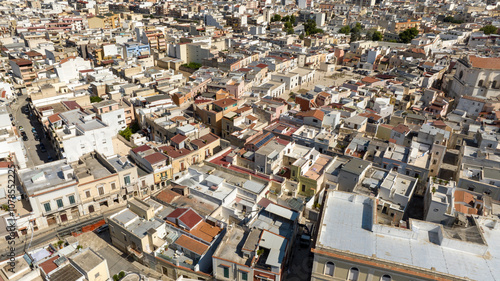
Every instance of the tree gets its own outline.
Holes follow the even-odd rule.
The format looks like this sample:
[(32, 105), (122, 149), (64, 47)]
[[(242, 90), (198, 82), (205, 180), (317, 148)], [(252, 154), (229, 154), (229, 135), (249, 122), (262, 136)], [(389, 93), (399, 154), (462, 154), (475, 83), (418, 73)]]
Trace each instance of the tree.
[(351, 32), (351, 28), (347, 25), (345, 27), (344, 25), (341, 29), (340, 27), (339, 33), (342, 33), (347, 35)]
[(400, 37), (401, 42), (406, 43), (410, 43), (412, 39), (414, 39), (419, 33), (418, 29), (417, 29), (414, 27), (412, 28), (407, 29), (399, 34), (399, 39)]
[(94, 103), (102, 101), (102, 100), (103, 99), (98, 96), (90, 96), (90, 99), (91, 103)]
[(287, 34), (294, 34), (295, 32), (293, 28), (290, 28), (286, 29)]
[(278, 14), (274, 14), (272, 18), (271, 17), (271, 22), (281, 21), (281, 16)]
[(321, 29), (317, 28), (316, 23), (314, 20), (309, 19), (304, 25), (304, 30), (305, 28), (306, 35), (310, 35), (318, 33), (322, 33), (325, 32)]
[(488, 35), (492, 34), (496, 34), (498, 30), (498, 28), (492, 25), (486, 25), (479, 30), (484, 32), (484, 34)]
[(374, 31), (371, 38), (372, 41), (381, 41), (383, 38), (383, 36), (381, 32), (379, 31)]
[(302, 33), (299, 35), (299, 39), (303, 40), (304, 38), (304, 34)]
[(287, 21), (284, 25), (285, 29), (289, 29), (292, 28), (293, 30), (293, 24), (292, 23)]
[(294, 26), (296, 23), (296, 19), (295, 15), (292, 14), (290, 17), (290, 21)]
[(358, 32), (353, 32), (351, 33), (350, 42), (355, 42), (361, 39), (361, 34)]

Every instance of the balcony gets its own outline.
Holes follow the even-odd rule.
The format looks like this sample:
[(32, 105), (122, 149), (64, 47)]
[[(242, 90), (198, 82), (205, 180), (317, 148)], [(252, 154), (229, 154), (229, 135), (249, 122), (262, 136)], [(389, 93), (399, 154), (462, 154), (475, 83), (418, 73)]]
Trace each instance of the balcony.
[(127, 247), (128, 252), (136, 256), (137, 258), (142, 259), (143, 257), (143, 253), (138, 251), (134, 249), (130, 246)]

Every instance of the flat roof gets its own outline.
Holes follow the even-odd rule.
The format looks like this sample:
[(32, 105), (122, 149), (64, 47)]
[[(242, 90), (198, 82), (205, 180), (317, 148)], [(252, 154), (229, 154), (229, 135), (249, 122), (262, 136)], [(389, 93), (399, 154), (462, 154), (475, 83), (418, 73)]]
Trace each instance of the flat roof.
[(76, 264), (83, 270), (88, 273), (89, 272), (105, 260), (101, 257), (101, 256), (94, 252), (91, 248), (88, 248), (70, 258)]
[(372, 259), (378, 259), (404, 265), (419, 267), (430, 272), (433, 267), (435, 271), (463, 278), (473, 278), (477, 280), (496, 280), (500, 273), (500, 228), (494, 219), (478, 218), (479, 236), (484, 239), (484, 243), (465, 242), (448, 236), (441, 225), (417, 220), (410, 220), (410, 229), (405, 229), (384, 225), (374, 224), (375, 199), (362, 195), (337, 191), (328, 191), (323, 214), (316, 247), (349, 252), (366, 256)]

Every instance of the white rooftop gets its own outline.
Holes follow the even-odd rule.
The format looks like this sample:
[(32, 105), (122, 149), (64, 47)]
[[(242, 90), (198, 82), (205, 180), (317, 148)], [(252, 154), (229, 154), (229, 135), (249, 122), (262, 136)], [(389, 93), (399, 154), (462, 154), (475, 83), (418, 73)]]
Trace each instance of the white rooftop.
[(335, 191), (329, 191), (322, 224), (318, 238), (317, 247), (329, 248), (333, 250), (348, 251), (370, 257), (374, 255), (379, 259), (429, 270), (434, 267), (436, 271), (446, 274), (478, 280), (500, 280), (500, 222), (484, 218), (478, 219), (478, 236), (481, 243), (456, 239), (446, 233), (441, 225), (412, 219), (410, 229), (403, 229), (374, 223), (374, 209), (375, 201), (367, 196)]

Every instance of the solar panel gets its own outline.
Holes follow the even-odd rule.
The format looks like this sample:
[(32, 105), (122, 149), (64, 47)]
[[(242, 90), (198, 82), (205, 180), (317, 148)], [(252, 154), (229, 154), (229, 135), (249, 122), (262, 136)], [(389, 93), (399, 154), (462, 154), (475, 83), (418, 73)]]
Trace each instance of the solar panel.
[(267, 142), (274, 137), (274, 134), (270, 134), (268, 135), (261, 140), (256, 144), (257, 147), (261, 147), (263, 145)]
[(67, 259), (67, 258), (63, 256), (59, 258), (54, 261), (54, 263), (58, 266), (59, 266), (68, 260)]

